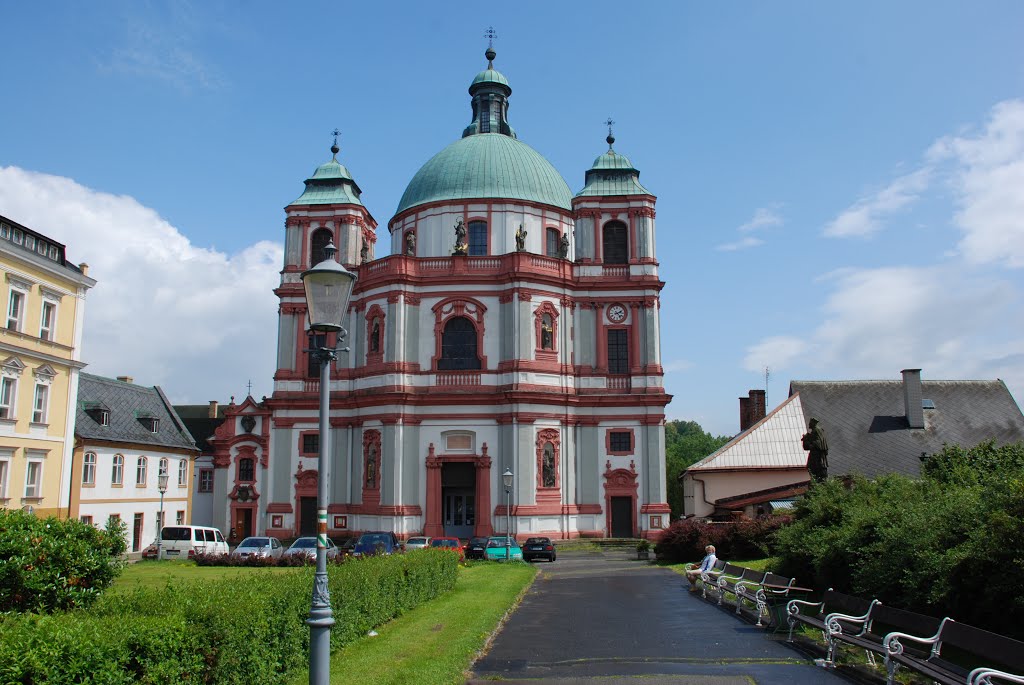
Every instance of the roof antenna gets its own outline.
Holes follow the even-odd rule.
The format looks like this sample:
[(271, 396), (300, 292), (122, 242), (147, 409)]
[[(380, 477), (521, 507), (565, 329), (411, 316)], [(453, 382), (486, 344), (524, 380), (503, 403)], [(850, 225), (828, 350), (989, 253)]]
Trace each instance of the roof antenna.
[(488, 48), (485, 52), (485, 55), (488, 60), (488, 69), (493, 69), (493, 60), (496, 56), (496, 53), (493, 48), (493, 42), (498, 36), (492, 26), (489, 26), (485, 32), (484, 37), (488, 39)]
[(615, 141), (615, 138), (612, 131), (612, 126), (616, 123), (610, 117), (603, 123), (608, 126), (608, 135), (606, 141), (609, 146), (609, 152), (613, 152), (612, 146)]
[(337, 162), (336, 156), (340, 149), (338, 146), (338, 136), (340, 135), (340, 131), (337, 127), (331, 132), (334, 137), (334, 141), (331, 150), (333, 155), (332, 160)]
[(765, 404), (766, 409), (768, 405), (767, 402), (767, 395), (768, 385), (770, 377), (770, 368), (767, 366), (764, 367), (765, 385), (765, 397), (766, 395)]

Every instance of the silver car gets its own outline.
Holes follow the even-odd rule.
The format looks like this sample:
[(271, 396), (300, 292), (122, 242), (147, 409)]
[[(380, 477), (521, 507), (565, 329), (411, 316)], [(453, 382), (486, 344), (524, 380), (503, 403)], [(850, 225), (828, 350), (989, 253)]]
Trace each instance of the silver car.
[(234, 558), (243, 560), (251, 557), (270, 558), (278, 559), (282, 556), (284, 549), (282, 544), (278, 538), (266, 536), (253, 536), (245, 538), (230, 554)]
[[(284, 556), (305, 555), (315, 560), (317, 549), (317, 538), (313, 536), (297, 538), (284, 552)], [(327, 540), (327, 559), (336, 559), (340, 554), (340, 550), (329, 537)]]
[(409, 537), (404, 546), (407, 551), (418, 549), (423, 549), (429, 547), (431, 542), (431, 537), (423, 536)]

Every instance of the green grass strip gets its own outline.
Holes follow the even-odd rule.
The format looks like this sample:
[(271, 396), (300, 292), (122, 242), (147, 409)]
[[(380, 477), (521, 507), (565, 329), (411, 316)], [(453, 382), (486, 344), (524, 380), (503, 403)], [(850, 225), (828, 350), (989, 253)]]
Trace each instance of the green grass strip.
[[(476, 563), (460, 569), (455, 589), (450, 593), (422, 605), (377, 629), (378, 635), (361, 639), (333, 656), (331, 662), (331, 684), (354, 685), (415, 684), (427, 685), (465, 683), (467, 669), (506, 614), (518, 601), (537, 573), (533, 566), (523, 564)], [(304, 670), (289, 681), (294, 685), (308, 682), (308, 672)]]
[(128, 565), (110, 588), (110, 592), (127, 592), (137, 587), (158, 588), (166, 586), (168, 582), (185, 581), (234, 579), (241, 575), (265, 573), (294, 573), (298, 569), (291, 567), (224, 567), (206, 566), (200, 567), (190, 561), (143, 561)]

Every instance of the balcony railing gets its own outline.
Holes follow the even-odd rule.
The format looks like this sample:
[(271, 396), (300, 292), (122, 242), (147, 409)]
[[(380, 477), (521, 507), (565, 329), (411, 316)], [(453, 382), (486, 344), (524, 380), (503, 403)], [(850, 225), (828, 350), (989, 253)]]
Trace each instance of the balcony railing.
[(436, 373), (436, 386), (443, 387), (477, 387), (481, 385), (481, 373), (476, 371), (447, 371)]

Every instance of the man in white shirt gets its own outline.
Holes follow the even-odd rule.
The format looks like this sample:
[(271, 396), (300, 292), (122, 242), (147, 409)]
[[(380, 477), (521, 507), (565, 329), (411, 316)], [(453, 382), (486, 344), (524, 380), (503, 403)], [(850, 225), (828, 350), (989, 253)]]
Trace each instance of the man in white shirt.
[(706, 554), (699, 566), (687, 569), (686, 576), (691, 585), (690, 592), (697, 592), (695, 583), (701, 576), (701, 574), (712, 569), (717, 560), (715, 547), (709, 544), (705, 549)]

